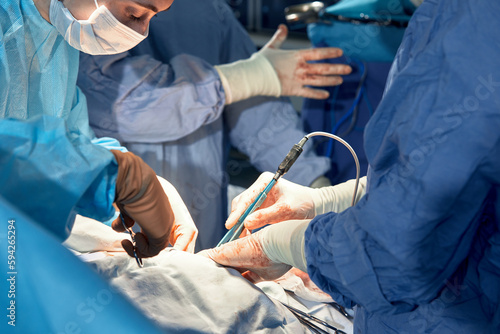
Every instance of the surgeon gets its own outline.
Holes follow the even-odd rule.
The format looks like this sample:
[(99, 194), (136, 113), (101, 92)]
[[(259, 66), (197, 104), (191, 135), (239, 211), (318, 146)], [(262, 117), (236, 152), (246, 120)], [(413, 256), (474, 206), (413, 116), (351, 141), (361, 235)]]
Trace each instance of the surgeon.
[[(367, 178), (363, 179), (356, 205), (350, 207), (354, 181), (315, 191), (280, 179), (260, 209), (246, 220), (246, 227), (252, 229), (270, 223), (276, 223), (250, 236), (202, 253), (221, 264), (238, 268), (251, 280), (275, 279), (294, 266), (306, 271), (319, 287), (345, 306), (355, 306), (354, 333), (498, 333), (500, 329), (500, 70), (497, 63), (500, 47), (498, 36), (500, 22), (496, 19), (500, 4), (486, 0), (425, 0), (414, 14), (390, 72), (384, 97), (365, 130), (365, 146), (370, 166)], [(248, 191), (235, 200), (227, 225), (232, 226), (255, 195), (271, 178), (265, 173)]]
[[(128, 226), (137, 221), (145, 234), (138, 237), (137, 246), (142, 257), (153, 256), (167, 245), (172, 230), (173, 239), (183, 234), (196, 235), (196, 229), (174, 220), (166, 195), (158, 195), (161, 186), (152, 176), (151, 169), (139, 158), (130, 153), (123, 153), (117, 141), (105, 139), (96, 140), (88, 125), (86, 99), (76, 85), (79, 51), (91, 54), (114, 54), (129, 50), (147, 36), (149, 21), (156, 13), (169, 9), (173, 0), (133, 0), (125, 1), (65, 0), (16, 0), (0, 3), (0, 117), (21, 120), (38, 120), (31, 125), (32, 132), (23, 127), (21, 140), (13, 139), (9, 121), (3, 124), (3, 142), (6, 162), (2, 178), (2, 195), (32, 217), (36, 216), (53, 232), (64, 238), (71, 228), (74, 214), (79, 213), (101, 220), (108, 218), (115, 212), (111, 203), (116, 202)], [(327, 72), (324, 66), (308, 65), (305, 61), (339, 54), (337, 48), (291, 54), (278, 50), (267, 50), (244, 64), (220, 70), (225, 73), (225, 82), (236, 82), (234, 76), (247, 73), (241, 68), (250, 68), (247, 72), (252, 74), (273, 71), (274, 94), (303, 94), (325, 96), (325, 92), (303, 88), (304, 84), (328, 84), (337, 81), (336, 76), (317, 74)], [(66, 145), (59, 145), (52, 135), (64, 127), (71, 144), (85, 143), (85, 150), (80, 155), (86, 159), (67, 158), (58, 164), (54, 156), (64, 156)], [(57, 203), (50, 204), (40, 199), (52, 202), (51, 194), (62, 189), (69, 189), (68, 206), (59, 207)], [(74, 169), (82, 174), (81, 178), (63, 178), (66, 169)], [(36, 160), (28, 147), (39, 147), (41, 152)], [(124, 231), (119, 217), (112, 226), (118, 231)], [(32, 167), (30, 174), (22, 169), (20, 161)], [(56, 126), (53, 119), (41, 116), (59, 117), (63, 122)], [(126, 250), (132, 255), (132, 243), (125, 242)], [(258, 89), (244, 90), (245, 94), (258, 94)], [(280, 85), (279, 79), (290, 79), (289, 72), (293, 78)], [(232, 100), (236, 100), (240, 95), (233, 91)], [(88, 140), (101, 146), (86, 145)], [(232, 86), (226, 84), (228, 93)], [(28, 201), (27, 192), (33, 199)], [(102, 151), (102, 147), (113, 150)], [(49, 131), (41, 131), (48, 127)]]
[[(116, 138), (131, 151), (138, 155), (160, 175), (169, 180), (181, 194), (200, 232), (197, 241), (197, 250), (214, 247), (225, 234), (224, 223), (227, 217), (227, 184), (229, 176), (241, 173), (239, 167), (228, 161), (228, 151), (230, 143), (248, 156), (251, 163), (262, 171), (275, 169), (294, 142), (304, 136), (297, 113), (287, 98), (255, 97), (231, 104), (216, 100), (225, 98), (221, 87), (214, 91), (207, 91), (207, 85), (220, 81), (214, 70), (199, 81), (199, 68), (229, 63), (250, 57), (257, 49), (224, 0), (184, 0), (174, 2), (169, 11), (157, 15), (150, 25), (148, 38), (127, 53), (107, 56), (95, 56), (81, 54), (78, 84), (87, 97), (90, 124), (98, 136), (110, 136)], [(312, 145), (308, 145), (288, 176), (295, 182), (306, 185), (319, 185), (329, 167), (329, 159), (314, 155)], [(347, 66), (336, 65), (340, 73), (350, 70)], [(201, 65), (193, 56), (205, 60)], [(281, 33), (279, 42), (287, 36)]]
[[(62, 239), (69, 233), (76, 213), (99, 219), (110, 218), (114, 212), (113, 201), (118, 206), (127, 224), (139, 223), (143, 231), (137, 236), (137, 253), (142, 257), (154, 256), (172, 241), (169, 235), (176, 236), (181, 226), (175, 220), (168, 200), (152, 169), (134, 154), (122, 152), (116, 141), (101, 140), (101, 147), (91, 142), (94, 138), (88, 126), (85, 98), (76, 86), (79, 50), (94, 53), (112, 53), (126, 50), (145, 38), (144, 29), (136, 31), (117, 21), (114, 15), (104, 6), (97, 8), (94, 1), (66, 1), (67, 7), (60, 1), (41, 1), (21, 0), (1, 2), (0, 23), (0, 116), (3, 120), (1, 125), (2, 159), (2, 175), (0, 185), (2, 196)], [(134, 2), (128, 8), (143, 12), (147, 21), (156, 13)], [(156, 11), (170, 7), (171, 1), (154, 1)], [(109, 8), (124, 19), (124, 7), (117, 3)], [(124, 248), (132, 254), (132, 243), (124, 241)], [(78, 21), (68, 9), (79, 19), (93, 17), (91, 21)], [(124, 229), (118, 220), (115, 225), (118, 231)], [(55, 196), (60, 191), (66, 196)], [(25, 125), (21, 121), (34, 121)]]

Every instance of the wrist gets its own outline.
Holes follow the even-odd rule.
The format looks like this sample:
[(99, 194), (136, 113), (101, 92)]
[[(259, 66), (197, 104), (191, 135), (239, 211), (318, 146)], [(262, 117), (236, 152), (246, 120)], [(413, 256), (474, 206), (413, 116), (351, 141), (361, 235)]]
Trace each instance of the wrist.
[(312, 199), (314, 206), (314, 212), (315, 216), (317, 216), (329, 212), (333, 211), (333, 205), (335, 201), (335, 188), (336, 187), (332, 186), (327, 187), (312, 189)]
[(259, 238), (264, 254), (272, 261), (276, 263), (283, 263), (288, 264), (301, 270), (307, 273), (307, 263), (306, 263), (304, 247), (305, 241), (305, 231), (309, 224), (310, 220), (293, 220), (283, 222), (269, 226), (258, 232), (259, 234)]
[(277, 74), (270, 62), (265, 56), (258, 52), (256, 52), (248, 59), (237, 61), (229, 64), (214, 66), (218, 72), (226, 95), (226, 104), (230, 104), (254, 96), (260, 95), (277, 97), (281, 95), (281, 83)]
[[(341, 212), (350, 207), (351, 206), (355, 187), (355, 180), (350, 180), (343, 183), (333, 186), (316, 189), (310, 189), (313, 191), (312, 198), (314, 205), (315, 216), (330, 212)], [(364, 196), (366, 187), (366, 177), (362, 177), (359, 181), (359, 183), (354, 203), (357, 203), (360, 198)]]

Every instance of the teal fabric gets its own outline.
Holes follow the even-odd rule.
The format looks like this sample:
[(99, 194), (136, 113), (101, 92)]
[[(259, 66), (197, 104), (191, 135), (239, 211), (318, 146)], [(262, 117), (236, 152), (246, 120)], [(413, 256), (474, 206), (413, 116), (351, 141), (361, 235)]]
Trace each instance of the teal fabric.
[(71, 136), (84, 135), (92, 138), (92, 132), (89, 127), (86, 100), (84, 95), (76, 86), (79, 62), (79, 51), (71, 47), (51, 24), (43, 19), (31, 0), (19, 0), (9, 1), (2, 0), (0, 11), (0, 118), (28, 119), (38, 115), (49, 115), (65, 119)]
[[(379, 26), (372, 24), (357, 24), (332, 20), (325, 16), (331, 23), (324, 23), (310, 24), (308, 27), (308, 35), (313, 45), (329, 46), (342, 48), (346, 56), (353, 57), (368, 62), (392, 62), (405, 32), (405, 28), (390, 26)], [(407, 5), (396, 0), (343, 0), (336, 4), (326, 8), (326, 13), (332, 14), (354, 19), (369, 18), (383, 21), (389, 19), (401, 22), (409, 22), (411, 11), (407, 9)]]
[[(0, 5), (0, 119), (5, 120), (0, 123), (0, 157), (2, 173), (0, 180), (1, 193), (7, 200), (38, 221), (44, 222), (49, 229), (61, 238), (65, 238), (71, 228), (73, 216), (77, 213), (104, 220), (111, 216), (114, 211), (112, 205), (114, 199), (117, 168), (113, 155), (99, 146), (116, 149), (119, 145), (114, 139), (97, 140), (95, 146), (90, 142), (95, 136), (89, 126), (86, 99), (76, 85), (79, 62), (79, 52), (71, 47), (51, 24), (44, 20), (31, 0), (1, 0)], [(59, 192), (65, 193), (58, 202), (51, 194)], [(34, 122), (24, 125), (14, 120)]]
[(13, 205), (33, 219), (42, 224), (55, 235), (61, 239), (66, 239), (72, 227), (74, 218), (77, 213), (90, 217), (104, 220), (112, 216), (115, 210), (112, 205), (114, 200), (117, 165), (112, 154), (104, 148), (93, 144), (85, 135), (72, 138), (67, 134), (63, 119), (51, 116), (40, 116), (26, 121), (0, 119), (0, 187), (2, 196)]
[[(31, 220), (11, 205), (0, 194), (0, 234), (1, 246), (0, 251), (2, 276), (0, 287), (3, 292), (0, 301), (1, 312), (0, 333), (122, 333), (126, 334), (147, 333), (155, 334), (162, 332), (124, 297), (100, 277), (87, 265), (79, 260), (52, 235), (45, 230), (44, 223), (38, 220)], [(15, 256), (15, 263), (8, 264), (7, 260), (9, 255)], [(8, 249), (8, 239), (15, 248)], [(8, 231), (16, 232), (8, 235)], [(14, 308), (10, 305), (14, 301)]]

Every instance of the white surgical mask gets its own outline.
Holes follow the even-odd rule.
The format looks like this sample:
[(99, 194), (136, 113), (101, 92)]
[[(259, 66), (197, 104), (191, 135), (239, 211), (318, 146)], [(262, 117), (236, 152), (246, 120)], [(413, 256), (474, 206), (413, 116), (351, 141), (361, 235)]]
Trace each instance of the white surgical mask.
[(419, 7), (423, 2), (423, 0), (410, 0), (410, 1), (415, 7)]
[(147, 37), (149, 28), (145, 35), (139, 33), (118, 21), (108, 9), (104, 6), (99, 7), (96, 0), (94, 0), (97, 8), (87, 20), (79, 20), (75, 19), (68, 9), (58, 0), (51, 0), (49, 17), (52, 24), (72, 47), (88, 54), (95, 55), (115, 54), (124, 52), (134, 47)]

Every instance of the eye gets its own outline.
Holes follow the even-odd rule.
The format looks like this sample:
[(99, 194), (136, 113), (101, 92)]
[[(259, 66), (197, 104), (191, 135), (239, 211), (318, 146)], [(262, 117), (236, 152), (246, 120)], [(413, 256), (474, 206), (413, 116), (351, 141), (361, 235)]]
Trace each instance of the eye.
[(141, 21), (141, 18), (139, 17), (133, 16), (135, 15), (130, 15), (130, 17), (129, 17), (131, 21), (135, 21), (136, 22)]

